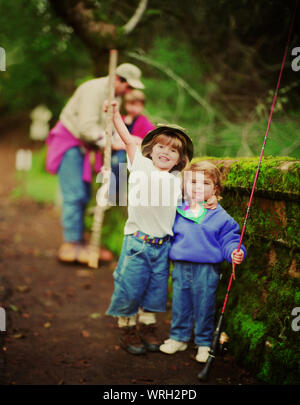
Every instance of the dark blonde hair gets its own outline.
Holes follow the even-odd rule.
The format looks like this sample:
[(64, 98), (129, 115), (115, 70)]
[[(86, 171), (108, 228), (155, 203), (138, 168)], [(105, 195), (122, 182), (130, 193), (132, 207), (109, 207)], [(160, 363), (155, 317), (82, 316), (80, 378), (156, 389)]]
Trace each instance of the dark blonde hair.
[(142, 154), (146, 157), (151, 159), (151, 155), (153, 147), (158, 143), (164, 144), (165, 145), (169, 145), (174, 148), (179, 152), (179, 163), (170, 170), (174, 171), (176, 170), (180, 171), (184, 170), (189, 164), (189, 160), (187, 152), (187, 143), (185, 137), (178, 132), (177, 132), (172, 129), (164, 130), (160, 133), (156, 135), (147, 143), (142, 146)]
[(135, 90), (133, 90), (125, 95), (124, 98), (124, 104), (127, 102), (131, 102), (138, 101), (144, 104), (145, 104), (146, 100), (146, 96), (145, 95), (142, 91), (134, 89)]
[(184, 170), (187, 171), (195, 172), (199, 171), (204, 172), (204, 175), (208, 176), (213, 182), (215, 186), (216, 190), (216, 196), (219, 197), (223, 189), (221, 179), (221, 173), (217, 166), (208, 161), (199, 161), (197, 162), (192, 163)]

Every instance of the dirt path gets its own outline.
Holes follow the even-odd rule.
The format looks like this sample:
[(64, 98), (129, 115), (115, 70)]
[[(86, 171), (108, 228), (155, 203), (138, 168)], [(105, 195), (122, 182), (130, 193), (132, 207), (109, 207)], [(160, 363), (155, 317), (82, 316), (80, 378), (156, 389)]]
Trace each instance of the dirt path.
[[(1, 384), (195, 384), (199, 384), (196, 377), (201, 367), (191, 357), (196, 353), (191, 343), (189, 350), (169, 357), (161, 353), (149, 354), (139, 357), (129, 355), (120, 348), (118, 342), (118, 333), (113, 319), (104, 315), (112, 292), (112, 280), (113, 262), (93, 272), (80, 265), (63, 265), (56, 260), (56, 251), (61, 241), (60, 214), (53, 206), (39, 204), (26, 199), (13, 202), (9, 197), (10, 192), (14, 186), (14, 165), (15, 149), (10, 146), (6, 148), (0, 144), (0, 169), (2, 174), (6, 173), (4, 181), (0, 183), (0, 241), (1, 245), (0, 268), (0, 305), (7, 309), (7, 332), (0, 342), (3, 346), (0, 357)], [(208, 384), (254, 384), (255, 380), (247, 372), (236, 365), (230, 355), (223, 359), (217, 359)], [(162, 337), (167, 338), (170, 314), (159, 316), (159, 324)]]

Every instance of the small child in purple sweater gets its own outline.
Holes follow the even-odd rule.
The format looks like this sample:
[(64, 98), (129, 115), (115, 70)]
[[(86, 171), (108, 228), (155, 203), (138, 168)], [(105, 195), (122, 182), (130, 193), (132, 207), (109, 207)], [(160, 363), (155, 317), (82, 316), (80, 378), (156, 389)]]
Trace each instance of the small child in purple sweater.
[(199, 349), (195, 359), (200, 362), (206, 362), (208, 356), (213, 333), (216, 290), (220, 276), (219, 265), (223, 260), (240, 264), (243, 260), (247, 250), (241, 245), (241, 250), (237, 252), (239, 237), (239, 226), (229, 214), (218, 204), (217, 208), (213, 210), (207, 210), (204, 206), (205, 202), (214, 195), (219, 196), (222, 189), (220, 172), (216, 166), (207, 161), (201, 161), (190, 165), (184, 175), (185, 199), (183, 203), (177, 207), (177, 213), (173, 228), (174, 236), (169, 255), (174, 264), (172, 273), (173, 287), (172, 318), (170, 337), (159, 347), (162, 352), (169, 354), (185, 350), (194, 327), (194, 340)]

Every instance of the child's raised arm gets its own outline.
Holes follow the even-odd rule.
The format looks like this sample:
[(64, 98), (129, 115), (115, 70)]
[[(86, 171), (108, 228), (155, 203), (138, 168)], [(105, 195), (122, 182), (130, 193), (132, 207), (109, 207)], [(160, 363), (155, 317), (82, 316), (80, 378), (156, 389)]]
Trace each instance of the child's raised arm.
[[(133, 161), (137, 146), (135, 139), (135, 137), (130, 134), (125, 124), (124, 123), (120, 114), (117, 101), (113, 101), (111, 104), (113, 108), (113, 121), (115, 128), (120, 136), (125, 145), (125, 148), (129, 158), (131, 164)], [(106, 102), (104, 106), (104, 111), (107, 112), (108, 107), (108, 103)]]

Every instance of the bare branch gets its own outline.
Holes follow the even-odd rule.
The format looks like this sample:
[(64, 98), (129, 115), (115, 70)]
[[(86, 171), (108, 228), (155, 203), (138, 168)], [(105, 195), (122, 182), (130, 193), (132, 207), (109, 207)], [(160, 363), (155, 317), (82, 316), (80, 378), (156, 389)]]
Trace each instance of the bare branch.
[(102, 21), (96, 21), (93, 15), (93, 10), (88, 5), (87, 0), (49, 0), (56, 14), (63, 18), (66, 24), (70, 25), (73, 28), (75, 32), (92, 51), (97, 52), (103, 46), (108, 49), (113, 45), (109, 43), (113, 41), (116, 35), (116, 26)]
[(169, 68), (164, 66), (148, 57), (139, 53), (133, 52), (127, 52), (128, 56), (141, 61), (158, 69), (163, 72), (172, 79), (189, 94), (196, 101), (205, 109), (208, 113), (213, 114), (214, 112), (212, 108), (203, 97), (184, 80)]
[(140, 0), (139, 4), (135, 12), (128, 22), (123, 26), (123, 30), (126, 35), (130, 34), (134, 29), (141, 19), (143, 14), (145, 11), (147, 7), (148, 0)]

